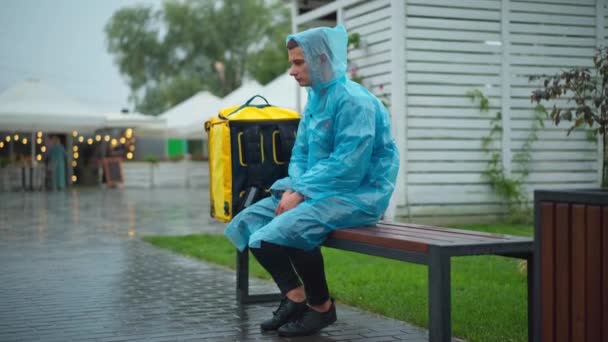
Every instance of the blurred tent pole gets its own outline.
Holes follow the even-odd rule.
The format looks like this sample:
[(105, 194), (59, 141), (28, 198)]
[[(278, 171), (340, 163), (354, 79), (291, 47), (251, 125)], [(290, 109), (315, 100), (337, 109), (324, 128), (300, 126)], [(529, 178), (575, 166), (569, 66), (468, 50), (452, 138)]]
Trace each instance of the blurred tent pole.
[(31, 152), (32, 164), (33, 166), (36, 161), (36, 157), (35, 155), (36, 147), (36, 134), (33, 130), (31, 133)]

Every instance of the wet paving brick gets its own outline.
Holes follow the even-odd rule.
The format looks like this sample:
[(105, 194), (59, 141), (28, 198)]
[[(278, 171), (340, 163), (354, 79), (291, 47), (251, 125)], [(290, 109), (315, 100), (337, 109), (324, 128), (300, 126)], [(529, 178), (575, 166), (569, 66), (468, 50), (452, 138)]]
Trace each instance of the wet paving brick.
[[(146, 235), (182, 235), (204, 233), (222, 233), (224, 225), (208, 217), (208, 189), (87, 189), (64, 192), (0, 192), (0, 341), (86, 341), (109, 342), (134, 341), (281, 341), (426, 341), (427, 331), (408, 324), (364, 312), (338, 303), (338, 322), (320, 334), (304, 338), (279, 338), (275, 333), (261, 333), (257, 325), (273, 311), (276, 303), (268, 303), (239, 306), (235, 299), (235, 273), (228, 269), (187, 258), (153, 247), (139, 239)], [(252, 279), (252, 287), (265, 292), (276, 292), (272, 283)]]

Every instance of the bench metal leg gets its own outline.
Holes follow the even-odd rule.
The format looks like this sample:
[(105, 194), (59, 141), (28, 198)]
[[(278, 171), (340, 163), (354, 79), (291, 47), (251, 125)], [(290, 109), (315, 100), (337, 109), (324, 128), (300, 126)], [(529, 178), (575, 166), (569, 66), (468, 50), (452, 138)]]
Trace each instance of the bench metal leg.
[(445, 342), (451, 340), (451, 266), (451, 259), (440, 250), (432, 248), (429, 255), (428, 275), (429, 289), (429, 341), (434, 342)]
[(249, 265), (248, 260), (249, 252), (247, 248), (242, 252), (237, 250), (236, 266), (237, 270), (236, 276), (237, 292), (237, 301), (241, 303), (248, 297), (248, 281)]
[(280, 294), (263, 294), (249, 295), (249, 250), (246, 249), (242, 252), (237, 250), (236, 263), (237, 272), (236, 273), (236, 283), (237, 287), (236, 292), (237, 302), (242, 304), (264, 302), (277, 301), (281, 298)]

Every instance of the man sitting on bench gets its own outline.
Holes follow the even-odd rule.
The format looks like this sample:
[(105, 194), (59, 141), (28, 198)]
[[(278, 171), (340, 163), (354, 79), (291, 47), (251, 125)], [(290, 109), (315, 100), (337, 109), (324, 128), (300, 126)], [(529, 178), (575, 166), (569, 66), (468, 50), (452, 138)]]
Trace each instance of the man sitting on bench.
[(387, 207), (394, 188), (399, 162), (398, 151), (391, 133), (389, 115), (381, 101), (359, 84), (347, 79), (347, 33), (343, 25), (332, 28), (316, 28), (288, 36), (287, 45), (291, 67), (289, 72), (302, 87), (308, 87), (308, 102), (301, 119), (288, 170), (288, 177), (276, 181), (271, 188), (271, 196), (250, 206), (237, 215), (227, 227), (225, 233), (241, 252), (248, 247), (260, 263), (269, 273), (280, 289), (283, 299), (271, 318), (260, 325), (263, 331), (277, 330), (280, 336), (299, 336), (313, 334), (337, 320), (335, 305), (329, 294), (320, 246), (330, 232), (336, 229), (375, 224), (380, 219)]

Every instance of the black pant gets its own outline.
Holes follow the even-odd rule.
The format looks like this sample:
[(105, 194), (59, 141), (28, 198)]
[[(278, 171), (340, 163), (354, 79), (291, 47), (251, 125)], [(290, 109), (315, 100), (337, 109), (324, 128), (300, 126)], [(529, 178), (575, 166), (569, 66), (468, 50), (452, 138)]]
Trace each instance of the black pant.
[(279, 288), (283, 297), (289, 291), (304, 284), (307, 300), (310, 305), (319, 305), (325, 303), (329, 298), (329, 293), (325, 275), (323, 259), (320, 248), (316, 248), (311, 251), (305, 251), (300, 249), (282, 246), (262, 241), (260, 248), (250, 248), (251, 251), (258, 261), (269, 273)]

